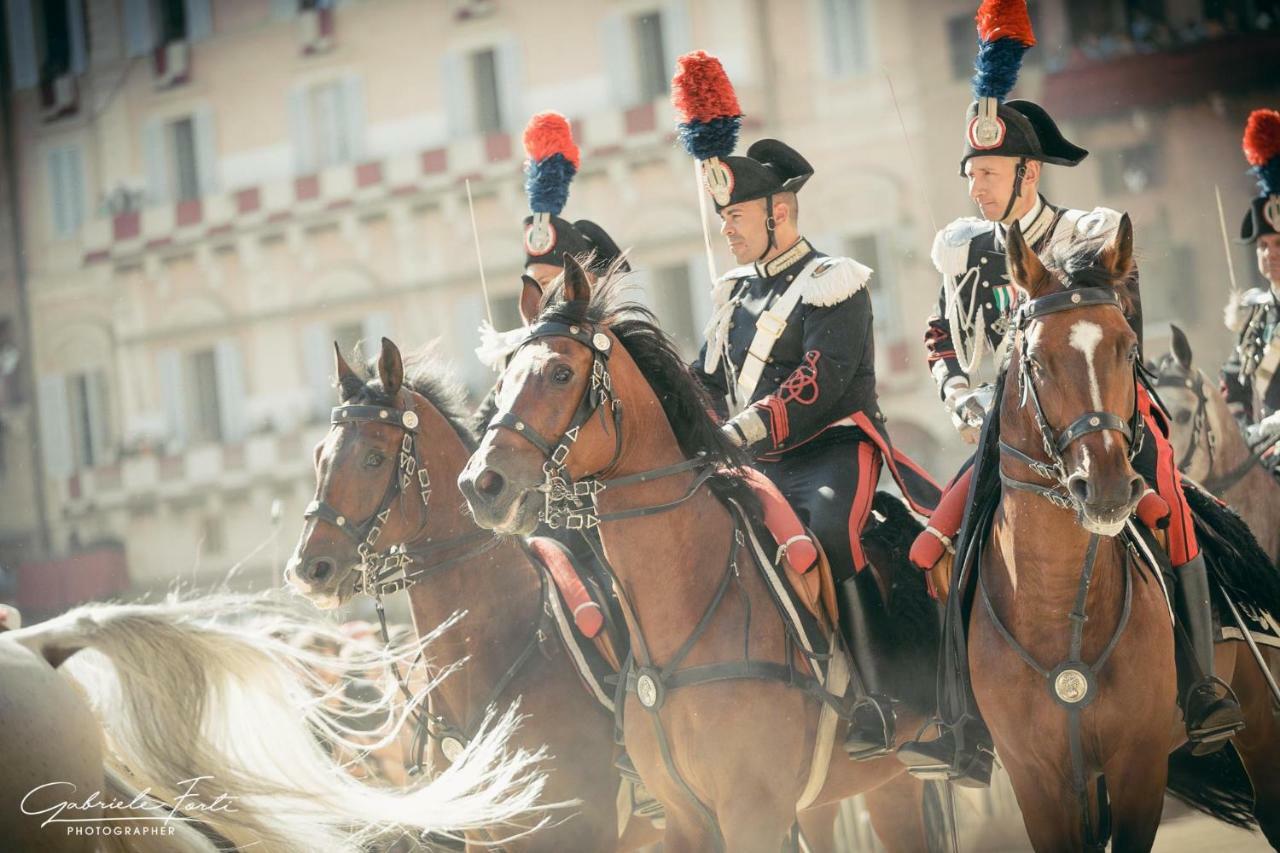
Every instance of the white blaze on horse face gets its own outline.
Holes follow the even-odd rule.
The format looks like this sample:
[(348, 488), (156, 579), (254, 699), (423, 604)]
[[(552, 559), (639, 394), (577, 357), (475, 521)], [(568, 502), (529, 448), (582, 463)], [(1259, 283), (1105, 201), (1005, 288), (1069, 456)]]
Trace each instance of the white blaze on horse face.
[[(1102, 404), (1095, 362), (1095, 355), (1097, 348), (1103, 337), (1103, 331), (1100, 325), (1087, 320), (1080, 320), (1073, 324), (1069, 334), (1069, 344), (1083, 354), (1087, 363), (1091, 402), (1095, 411), (1102, 411)], [(1112, 437), (1109, 430), (1103, 430), (1104, 446), (1110, 449), (1112, 442)]]

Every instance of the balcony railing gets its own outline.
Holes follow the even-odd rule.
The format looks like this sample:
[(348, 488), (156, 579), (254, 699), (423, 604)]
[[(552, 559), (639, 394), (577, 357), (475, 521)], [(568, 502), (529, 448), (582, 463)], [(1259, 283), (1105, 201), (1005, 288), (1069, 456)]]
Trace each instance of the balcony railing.
[(1201, 100), (1215, 93), (1229, 94), (1246, 92), (1268, 86), (1269, 82), (1280, 78), (1280, 35), (1268, 34), (1234, 35), (1160, 52), (1132, 54), (1113, 58), (1079, 62), (1045, 76), (1043, 103), (1056, 118), (1069, 120), (1097, 118), (1144, 109), (1154, 109)]

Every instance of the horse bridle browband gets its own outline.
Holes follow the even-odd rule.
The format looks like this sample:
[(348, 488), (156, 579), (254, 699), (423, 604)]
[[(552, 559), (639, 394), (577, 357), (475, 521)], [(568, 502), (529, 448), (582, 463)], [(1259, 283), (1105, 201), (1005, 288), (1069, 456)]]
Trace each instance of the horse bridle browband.
[(1075, 505), (1067, 486), (1068, 475), (1062, 455), (1071, 444), (1088, 434), (1101, 431), (1118, 431), (1129, 444), (1129, 460), (1133, 459), (1141, 449), (1144, 432), (1136, 397), (1133, 414), (1128, 422), (1116, 415), (1106, 411), (1085, 411), (1059, 433), (1048, 422), (1025, 350), (1026, 332), (1029, 324), (1050, 314), (1093, 306), (1111, 306), (1124, 313), (1120, 300), (1114, 290), (1099, 288), (1075, 288), (1030, 300), (1019, 307), (1014, 316), (1013, 329), (1017, 337), (1016, 349), (1023, 406), (1029, 400), (1032, 405), (1032, 412), (1048, 462), (1037, 459), (1000, 439), (999, 451), (1024, 464), (1037, 474), (1054, 482), (1049, 486), (1017, 480), (1001, 471), (1001, 480), (1006, 486), (1038, 494), (1061, 508), (1070, 509)]

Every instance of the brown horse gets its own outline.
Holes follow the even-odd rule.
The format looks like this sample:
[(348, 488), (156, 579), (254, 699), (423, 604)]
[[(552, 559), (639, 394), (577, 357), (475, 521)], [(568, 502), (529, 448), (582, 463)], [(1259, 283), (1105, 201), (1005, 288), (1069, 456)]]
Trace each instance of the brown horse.
[[(380, 562), (360, 554), (369, 530), (353, 538), (358, 521), (386, 513), (377, 542), (401, 544), (411, 561), (405, 568), (414, 625), (424, 635), (463, 609), (461, 621), (432, 644), (439, 660), (467, 662), (432, 692), (433, 756), (438, 760), (469, 738), (491, 704), (504, 707), (516, 701), (526, 718), (515, 736), (517, 744), (532, 749), (545, 746), (551, 755), (545, 796), (552, 801), (579, 800), (571, 816), (507, 846), (512, 849), (554, 851), (632, 849), (657, 836), (647, 820), (633, 820), (625, 843), (619, 843), (617, 804), (620, 777), (613, 765), (612, 715), (584, 688), (570, 659), (544, 615), (544, 579), (515, 537), (496, 537), (474, 526), (455, 482), (476, 440), (461, 394), (423, 361), (406, 372), (398, 348), (384, 338), (376, 376), (358, 376), (338, 352), (336, 361), (341, 400), (330, 431), (316, 449), (317, 498), (286, 571), (289, 581), (319, 606), (335, 607), (359, 591), (370, 591), (360, 566)], [(372, 418), (362, 419), (363, 407), (372, 407)], [(401, 489), (401, 472), (410, 476)]]
[(1273, 562), (1280, 561), (1280, 482), (1259, 464), (1260, 457), (1251, 452), (1215, 383), (1210, 382), (1203, 372), (1192, 365), (1193, 353), (1185, 335), (1177, 326), (1172, 326), (1172, 351), (1159, 361), (1155, 383), (1171, 417), (1171, 439), (1181, 470), (1238, 511)]
[[(974, 693), (1012, 781), (1031, 841), (1038, 851), (1101, 848), (1110, 832), (1116, 850), (1147, 850), (1155, 840), (1168, 773), (1168, 754), (1185, 740), (1178, 707), (1170, 608), (1157, 573), (1138, 565), (1120, 536), (1145, 487), (1129, 462), (1138, 428), (1135, 376), (1138, 343), (1125, 318), (1123, 286), (1132, 270), (1132, 228), (1126, 215), (1112, 241), (1075, 252), (1051, 272), (1027, 246), (1016, 223), (1010, 229), (1007, 248), (1012, 281), (1030, 298), (1018, 311), (999, 419), (1001, 495), (979, 563), (976, 599), (969, 617), (969, 657)], [(1276, 726), (1259, 670), (1250, 660), (1236, 664), (1234, 644), (1218, 647), (1217, 672), (1231, 679), (1248, 717), (1248, 730), (1234, 742), (1255, 783), (1256, 813), (1274, 844), (1277, 780)]]
[[(508, 533), (529, 533), (542, 520), (596, 529), (623, 608), (637, 666), (629, 670), (624, 725), (627, 748), (647, 785), (667, 810), (664, 851), (777, 851), (783, 845), (799, 804), (820, 805), (878, 787), (905, 772), (893, 755), (856, 764), (845, 757), (840, 736), (817, 739), (823, 700), (792, 668), (798, 641), (782, 620), (747, 527), (755, 502), (750, 490), (734, 472), (746, 463), (710, 418), (708, 399), (650, 313), (620, 299), (616, 275), (593, 288), (578, 263), (569, 262), (561, 289), (551, 291), (540, 306), (527, 290), (521, 309), (532, 328), (499, 380), (496, 417), (460, 482), (479, 524)], [(929, 692), (937, 646), (919, 652), (928, 670), (920, 680)], [(925, 635), (934, 615), (924, 608), (906, 630)], [(926, 710), (904, 713), (901, 731), (911, 732)], [(911, 594), (928, 602), (917, 572)]]

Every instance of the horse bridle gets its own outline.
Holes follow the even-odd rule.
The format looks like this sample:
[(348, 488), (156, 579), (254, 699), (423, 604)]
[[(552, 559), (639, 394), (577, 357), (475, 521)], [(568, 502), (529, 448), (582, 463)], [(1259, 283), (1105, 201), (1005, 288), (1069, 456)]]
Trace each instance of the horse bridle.
[(1023, 406), (1030, 400), (1034, 420), (1041, 437), (1047, 461), (1037, 459), (1000, 439), (998, 450), (1025, 465), (1041, 477), (1053, 481), (1050, 486), (1018, 480), (1001, 471), (1001, 480), (1006, 486), (1039, 494), (1060, 508), (1071, 509), (1076, 505), (1067, 487), (1068, 476), (1062, 455), (1072, 443), (1093, 432), (1112, 431), (1120, 433), (1129, 445), (1128, 456), (1131, 462), (1141, 449), (1144, 432), (1142, 416), (1138, 409), (1136, 394), (1133, 414), (1127, 422), (1115, 414), (1103, 411), (1085, 411), (1059, 433), (1048, 423), (1025, 349), (1028, 324), (1051, 314), (1093, 306), (1111, 306), (1124, 313), (1120, 300), (1114, 290), (1099, 288), (1077, 288), (1055, 293), (1025, 302), (1014, 314), (1013, 327), (1016, 337), (1015, 348), (1019, 363), (1019, 379)]
[[(356, 543), (356, 550), (361, 560), (359, 567), (361, 580), (357, 591), (376, 597), (402, 589), (412, 584), (405, 571), (413, 561), (401, 543), (380, 552), (375, 550), (393, 506), (403, 493), (416, 483), (424, 509), (423, 527), (431, 493), (429, 470), (418, 462), (414, 437), (419, 420), (414, 410), (402, 410), (393, 406), (341, 405), (331, 410), (331, 424), (335, 426), (351, 423), (377, 423), (397, 427), (403, 430), (396, 469), (392, 472), (377, 509), (362, 522), (354, 522), (319, 497), (309, 503), (304, 512), (305, 520), (318, 519), (333, 525)], [(386, 578), (401, 572), (403, 577), (392, 580)]]
[(1163, 369), (1157, 374), (1154, 383), (1157, 388), (1176, 388), (1189, 390), (1196, 397), (1196, 405), (1191, 417), (1191, 435), (1187, 448), (1177, 463), (1178, 468), (1185, 471), (1200, 447), (1202, 438), (1209, 457), (1209, 472), (1205, 479), (1211, 479), (1214, 465), (1214, 452), (1216, 448), (1216, 438), (1208, 422), (1207, 407), (1207, 397), (1204, 387), (1203, 375), (1197, 370), (1188, 370), (1185, 375), (1167, 373)]

